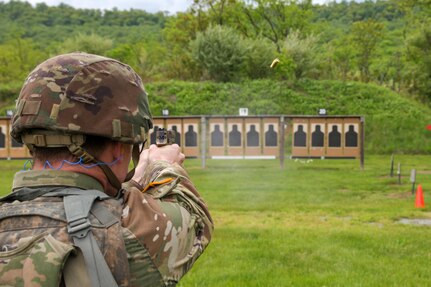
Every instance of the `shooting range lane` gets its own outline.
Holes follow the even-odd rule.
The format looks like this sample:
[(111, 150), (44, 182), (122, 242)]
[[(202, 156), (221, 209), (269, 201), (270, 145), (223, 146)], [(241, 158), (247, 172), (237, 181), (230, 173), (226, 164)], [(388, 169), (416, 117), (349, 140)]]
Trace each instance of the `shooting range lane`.
[(299, 116), (292, 119), (293, 124), (292, 157), (337, 158), (357, 158), (361, 157), (362, 146), (361, 141), (363, 118), (358, 116), (342, 116), (332, 117), (328, 116), (322, 117), (301, 117)]
[(16, 159), (29, 158), (31, 157), (28, 149), (22, 144), (17, 142), (10, 136), (10, 132), (12, 127), (11, 125), (12, 123), (10, 118), (0, 118), (0, 159), (12, 159), (12, 158)]
[[(360, 116), (282, 116), (181, 116), (153, 117), (153, 128), (149, 132), (149, 140), (146, 145), (155, 144), (156, 135), (155, 131), (160, 128), (175, 131), (175, 142), (180, 146), (182, 151), (187, 157), (214, 158), (277, 158), (284, 159), (287, 155), (296, 158), (361, 158), (361, 166), (363, 162), (363, 137), (364, 119)], [(29, 158), (30, 154), (26, 147), (14, 141), (10, 136), (11, 122), (10, 118), (0, 118), (0, 159), (17, 158)]]

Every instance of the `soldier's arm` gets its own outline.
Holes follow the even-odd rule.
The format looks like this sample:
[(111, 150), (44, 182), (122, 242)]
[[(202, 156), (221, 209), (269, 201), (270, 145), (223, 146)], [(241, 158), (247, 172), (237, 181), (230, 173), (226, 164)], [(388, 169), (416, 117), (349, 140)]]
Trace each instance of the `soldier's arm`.
[(124, 184), (127, 189), (123, 217), (123, 225), (141, 245), (146, 248), (153, 262), (165, 281), (177, 281), (187, 272), (209, 243), (213, 229), (213, 223), (207, 207), (184, 169), (180, 164), (184, 159), (184, 155), (179, 152), (179, 147), (175, 145), (161, 148), (152, 147), (142, 155), (134, 179), (138, 184)]

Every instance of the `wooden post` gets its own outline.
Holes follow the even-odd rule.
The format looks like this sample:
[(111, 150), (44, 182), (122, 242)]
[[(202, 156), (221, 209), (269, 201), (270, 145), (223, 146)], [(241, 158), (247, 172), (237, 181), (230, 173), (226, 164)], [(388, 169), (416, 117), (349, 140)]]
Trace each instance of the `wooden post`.
[(401, 182), (401, 163), (398, 163), (398, 168), (397, 172), (398, 178), (398, 183), (400, 186)]
[(363, 117), (361, 117), (360, 128), (360, 162), (361, 170), (365, 169), (364, 168), (364, 141), (365, 133), (364, 128), (365, 118)]
[(201, 168), (206, 168), (206, 156), (207, 142), (207, 138), (206, 119), (203, 115), (201, 118)]
[(393, 177), (394, 175), (394, 154), (392, 154), (391, 159), (390, 175), (390, 177)]
[(411, 172), (410, 181), (412, 184), (412, 194), (416, 193), (415, 192), (416, 175), (416, 169), (412, 169)]
[(10, 134), (10, 125), (9, 122), (6, 126), (5, 141), (5, 146), (7, 150), (7, 160), (11, 160), (11, 150), (12, 138)]
[(281, 116), (280, 119), (280, 125), (279, 123), (280, 129), (280, 155), (279, 153), (280, 161), (280, 168), (282, 169), (284, 168), (285, 150), (284, 146), (285, 144), (285, 120), (284, 116)]

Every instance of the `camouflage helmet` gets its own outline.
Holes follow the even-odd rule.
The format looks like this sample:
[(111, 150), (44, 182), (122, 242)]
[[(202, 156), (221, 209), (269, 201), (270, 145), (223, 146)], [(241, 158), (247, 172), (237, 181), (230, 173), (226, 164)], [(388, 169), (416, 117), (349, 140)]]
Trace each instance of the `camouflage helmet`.
[(152, 128), (152, 117), (149, 109), (148, 98), (143, 86), (141, 78), (129, 66), (110, 58), (85, 53), (75, 52), (75, 53), (60, 55), (49, 59), (37, 66), (29, 75), (25, 81), (17, 101), (16, 113), (13, 119), (11, 135), (16, 141), (26, 143), (29, 147), (36, 146), (55, 147), (68, 145), (75, 140), (79, 146), (85, 141), (85, 135), (99, 136), (130, 144), (138, 144), (145, 141), (148, 130)]

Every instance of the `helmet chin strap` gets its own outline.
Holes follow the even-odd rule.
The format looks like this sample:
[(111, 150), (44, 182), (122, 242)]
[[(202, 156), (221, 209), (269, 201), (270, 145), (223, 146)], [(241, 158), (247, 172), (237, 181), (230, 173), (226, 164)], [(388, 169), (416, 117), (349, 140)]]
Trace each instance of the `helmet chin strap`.
[(126, 176), (125, 181), (126, 182), (130, 180), (131, 180), (135, 173), (136, 166), (138, 165), (140, 155), (143, 150), (145, 143), (146, 142), (142, 143), (142, 148), (139, 147), (139, 144), (135, 144), (133, 145), (132, 154), (133, 169), (130, 170)]
[[(78, 158), (82, 159), (82, 162), (86, 164), (91, 163), (96, 163), (100, 162), (93, 156), (86, 151), (79, 145), (73, 143), (67, 146), (69, 150), (72, 154)], [(101, 164), (102, 165), (98, 165), (102, 170), (106, 176), (109, 182), (117, 191), (118, 192), (121, 188), (121, 184), (119, 180), (115, 174), (113, 172), (109, 166)]]
[[(82, 159), (83, 163), (95, 163), (100, 162), (93, 156), (86, 151), (79, 145), (73, 144), (69, 145), (68, 148), (71, 153), (77, 157)], [(110, 167), (103, 164), (99, 166), (102, 170), (106, 176), (109, 182), (117, 191), (117, 197), (122, 187), (121, 183)], [(139, 144), (134, 144), (133, 146), (132, 153), (133, 169), (128, 172), (124, 181), (126, 182), (130, 180), (134, 175), (136, 167), (138, 163), (140, 154), (143, 151), (139, 148)], [(142, 148), (144, 145), (142, 143)]]

